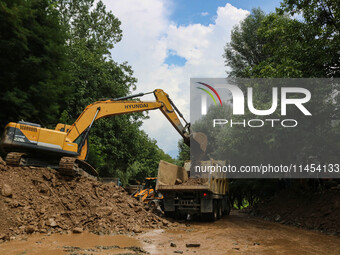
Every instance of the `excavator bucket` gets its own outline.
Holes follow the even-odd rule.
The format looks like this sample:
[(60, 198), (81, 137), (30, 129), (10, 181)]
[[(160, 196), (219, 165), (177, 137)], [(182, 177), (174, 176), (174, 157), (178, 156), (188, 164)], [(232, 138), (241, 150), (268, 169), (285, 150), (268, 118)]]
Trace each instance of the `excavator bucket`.
[(208, 141), (207, 137), (204, 133), (200, 132), (192, 132), (192, 133), (190, 136), (190, 155), (191, 161), (195, 163), (203, 160), (206, 153)]
[(194, 152), (199, 150), (204, 154), (206, 151), (208, 140), (207, 142), (207, 137), (204, 133), (200, 132), (193, 132), (190, 137), (191, 146), (194, 150)]

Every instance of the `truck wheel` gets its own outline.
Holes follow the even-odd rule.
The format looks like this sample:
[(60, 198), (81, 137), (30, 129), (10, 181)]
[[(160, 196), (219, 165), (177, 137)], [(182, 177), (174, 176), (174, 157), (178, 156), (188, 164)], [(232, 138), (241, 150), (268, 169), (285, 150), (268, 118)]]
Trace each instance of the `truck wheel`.
[(231, 210), (231, 203), (229, 199), (227, 199), (226, 208), (225, 213), (224, 211), (224, 215), (229, 215)]
[(152, 211), (157, 209), (157, 204), (156, 203), (158, 202), (154, 201), (150, 201), (148, 204), (149, 209)]
[(218, 218), (219, 213), (217, 212), (219, 211), (218, 208), (218, 203), (215, 199), (213, 202), (213, 217), (212, 221), (216, 221)]
[(187, 214), (181, 212), (177, 210), (176, 210), (174, 218), (177, 220), (186, 220)]
[(202, 216), (202, 220), (204, 221), (208, 221), (212, 222), (218, 219), (218, 209), (217, 202), (215, 199), (213, 202), (213, 212), (209, 213), (203, 213)]
[(217, 208), (218, 216), (217, 214), (218, 219), (222, 218), (223, 214), (222, 209), (222, 202), (223, 201), (219, 200), (217, 202)]
[(202, 221), (204, 221), (213, 222), (214, 220), (214, 213), (203, 213), (201, 216)]
[(169, 211), (164, 211), (164, 216), (168, 218), (174, 218), (175, 214), (175, 212)]

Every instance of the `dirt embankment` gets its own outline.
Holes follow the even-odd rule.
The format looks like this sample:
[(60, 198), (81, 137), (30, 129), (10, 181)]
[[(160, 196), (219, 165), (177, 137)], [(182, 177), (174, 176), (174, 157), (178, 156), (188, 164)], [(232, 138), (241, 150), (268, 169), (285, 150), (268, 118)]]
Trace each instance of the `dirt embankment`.
[(0, 239), (8, 239), (13, 236), (21, 234), (37, 232), (44, 233), (81, 232), (85, 230), (99, 234), (136, 232), (142, 232), (144, 228), (158, 228), (170, 226), (168, 221), (160, 218), (154, 214), (145, 210), (140, 202), (130, 196), (121, 188), (112, 183), (105, 184), (83, 177), (69, 179), (59, 175), (57, 171), (47, 168), (25, 167), (16, 167), (6, 166), (1, 158), (0, 163), (0, 187), (1, 191), (0, 202)]
[(318, 230), (322, 232), (335, 235), (340, 236), (340, 188), (336, 188), (321, 193), (307, 194), (303, 194), (297, 195), (296, 193), (287, 191), (281, 192), (271, 199), (257, 205), (250, 209), (244, 211), (248, 212), (252, 215), (283, 224), (291, 225), (313, 230)]

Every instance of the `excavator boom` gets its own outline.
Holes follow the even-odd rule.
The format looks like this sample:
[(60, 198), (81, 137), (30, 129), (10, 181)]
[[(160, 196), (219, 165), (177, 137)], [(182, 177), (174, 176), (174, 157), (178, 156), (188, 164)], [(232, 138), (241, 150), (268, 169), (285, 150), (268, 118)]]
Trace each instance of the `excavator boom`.
[[(104, 117), (125, 114), (150, 110), (160, 109), (161, 111), (183, 138), (186, 144), (190, 146), (190, 126), (186, 121), (183, 116), (178, 110), (169, 97), (163, 90), (157, 89), (153, 93), (156, 99), (156, 101), (147, 102), (149, 101), (125, 100), (145, 95), (144, 93), (120, 98), (96, 102), (86, 107), (82, 113), (69, 129), (66, 137), (70, 142), (74, 142), (79, 136), (83, 135), (83, 140), (84, 142), (94, 121)], [(179, 118), (182, 118), (186, 125), (184, 127)]]

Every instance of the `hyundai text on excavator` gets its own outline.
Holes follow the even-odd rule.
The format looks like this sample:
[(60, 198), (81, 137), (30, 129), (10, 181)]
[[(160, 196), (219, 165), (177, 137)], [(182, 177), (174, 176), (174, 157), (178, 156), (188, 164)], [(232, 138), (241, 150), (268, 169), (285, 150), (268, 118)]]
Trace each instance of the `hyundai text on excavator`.
[[(206, 135), (199, 133), (191, 134), (190, 127), (190, 123), (188, 123), (169, 97), (162, 89), (157, 89), (152, 92), (136, 94), (114, 99), (110, 99), (96, 102), (87, 106), (75, 122), (71, 125), (57, 123), (55, 130), (43, 128), (38, 124), (20, 121), (17, 123), (11, 122), (7, 124), (1, 142), (1, 148), (7, 153), (6, 162), (9, 165), (24, 165), (47, 166), (58, 169), (61, 174), (73, 176), (76, 175), (86, 175), (86, 172), (94, 176), (98, 175), (95, 169), (85, 161), (89, 152), (88, 136), (94, 121), (104, 117), (131, 113), (159, 109), (183, 138), (185, 143), (190, 147), (190, 136), (194, 142), (194, 146), (200, 150), (205, 151), (207, 143)], [(156, 99), (155, 101), (150, 101), (128, 100), (130, 99), (142, 96), (153, 93)], [(184, 127), (179, 117), (185, 122)]]

